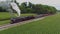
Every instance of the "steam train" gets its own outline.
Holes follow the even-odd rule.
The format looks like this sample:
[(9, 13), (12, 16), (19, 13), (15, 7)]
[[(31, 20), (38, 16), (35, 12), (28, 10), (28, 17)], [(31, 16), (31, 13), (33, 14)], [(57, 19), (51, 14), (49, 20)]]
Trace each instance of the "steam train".
[(25, 21), (33, 19), (39, 18), (51, 15), (52, 14), (39, 14), (41, 15), (34, 16), (30, 16), (22, 17), (18, 17), (11, 19), (11, 24), (12, 24)]

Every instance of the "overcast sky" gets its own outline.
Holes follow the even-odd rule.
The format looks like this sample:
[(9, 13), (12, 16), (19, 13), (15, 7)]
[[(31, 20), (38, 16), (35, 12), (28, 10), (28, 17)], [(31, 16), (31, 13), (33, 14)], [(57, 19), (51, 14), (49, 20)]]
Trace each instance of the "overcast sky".
[[(42, 4), (47, 5), (54, 6), (58, 9), (60, 10), (60, 0), (16, 0), (21, 4), (23, 2), (30, 2), (36, 4)], [(1, 1), (2, 0), (0, 0), (0, 1)]]

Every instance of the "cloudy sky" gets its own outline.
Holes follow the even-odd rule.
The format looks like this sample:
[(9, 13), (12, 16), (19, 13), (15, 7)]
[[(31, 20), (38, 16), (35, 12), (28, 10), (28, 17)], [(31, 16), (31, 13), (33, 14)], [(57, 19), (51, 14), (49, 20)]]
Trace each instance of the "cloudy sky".
[(16, 0), (21, 3), (23, 2), (27, 2), (25, 1), (30, 2), (31, 2), (35, 4), (43, 4), (47, 5), (54, 6), (58, 9), (60, 9), (60, 0)]
[[(60, 10), (60, 0), (16, 0), (21, 4), (23, 2), (30, 2), (36, 4), (42, 4), (47, 5), (54, 6), (58, 9)], [(0, 1), (1, 1), (2, 0), (0, 0)]]

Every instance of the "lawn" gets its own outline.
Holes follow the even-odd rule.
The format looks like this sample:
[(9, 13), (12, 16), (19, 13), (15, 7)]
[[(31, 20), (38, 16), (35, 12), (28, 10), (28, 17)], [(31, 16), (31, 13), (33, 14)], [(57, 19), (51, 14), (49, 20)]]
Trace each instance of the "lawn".
[(44, 19), (40, 21), (41, 20), (33, 22), (19, 26), (15, 27), (2, 31), (0, 31), (0, 34), (60, 34), (60, 13), (56, 14), (51, 16), (49, 16)]
[[(10, 22), (10, 19), (11, 17), (9, 12), (0, 12), (0, 20), (5, 19), (9, 19), (7, 20), (0, 21), (0, 25), (6, 24)], [(34, 15), (35, 16), (37, 14), (21, 14), (21, 16), (27, 16)]]

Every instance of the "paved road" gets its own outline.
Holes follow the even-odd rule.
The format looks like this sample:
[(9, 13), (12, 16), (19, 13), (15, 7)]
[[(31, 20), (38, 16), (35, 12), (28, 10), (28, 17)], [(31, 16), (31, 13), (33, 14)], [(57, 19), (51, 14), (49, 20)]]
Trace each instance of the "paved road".
[(30, 22), (41, 20), (45, 18), (46, 17), (41, 17), (43, 18), (39, 18), (30, 20), (17, 23), (13, 24), (8, 24), (1, 26), (0, 27), (0, 31), (8, 29), (12, 27), (13, 27), (21, 25), (28, 23), (32, 23)]

